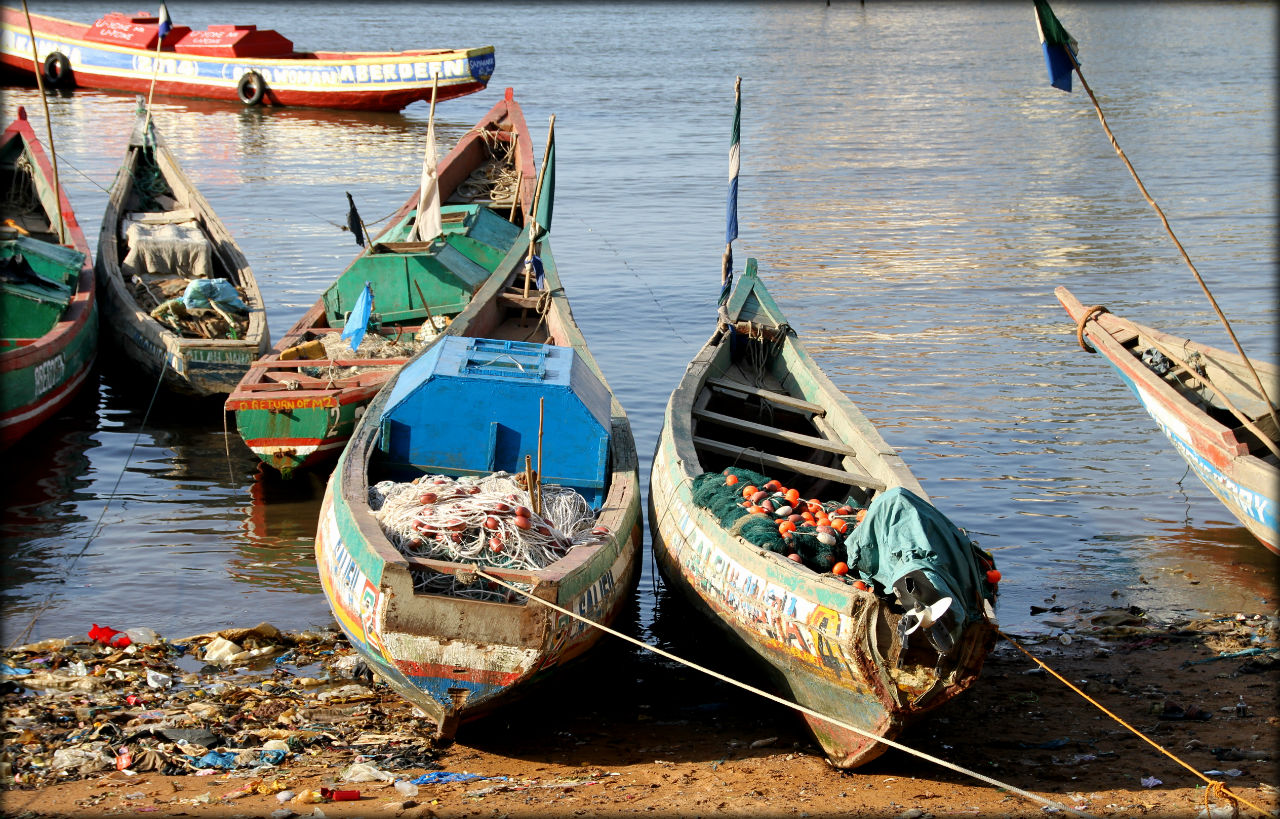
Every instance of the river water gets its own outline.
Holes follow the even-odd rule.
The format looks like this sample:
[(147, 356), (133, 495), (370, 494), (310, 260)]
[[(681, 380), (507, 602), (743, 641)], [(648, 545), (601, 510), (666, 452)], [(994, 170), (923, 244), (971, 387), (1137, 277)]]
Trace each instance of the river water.
[[(1002, 573), (1000, 623), (1016, 633), (1050, 632), (1063, 624), (1032, 615), (1030, 607), (1138, 605), (1153, 612), (1274, 611), (1276, 562), (1197, 481), (1102, 359), (1082, 352), (1052, 289), (1065, 283), (1086, 303), (1222, 347), (1231, 344), (1185, 264), (1110, 145), (1086, 94), (1049, 87), (1030, 3), (921, 4), (816, 2), (775, 4), (384, 3), (350, 4), (169, 3), (177, 24), (251, 23), (280, 31), (302, 49), (369, 50), (494, 44), (497, 70), (486, 91), (438, 106), (438, 139), (449, 146), (512, 85), (541, 149), (550, 115), (556, 115), (557, 173), (552, 243), (577, 319), (634, 425), (644, 484), (668, 393), (715, 324), (734, 76), (743, 78), (739, 269), (749, 255), (819, 363), (905, 457), (938, 507), (995, 553)], [(4, 641), (84, 634), (92, 624), (152, 627), (169, 638), (267, 621), (287, 630), (332, 622), (315, 573), (311, 547), (324, 476), (271, 479), (211, 406), (151, 402), (151, 386), (106, 368), (73, 409), (3, 457)], [(1080, 44), (1083, 69), (1115, 134), (1253, 357), (1276, 361), (1276, 6), (1269, 4), (1057, 4), (1056, 12)], [(395, 115), (260, 109), (157, 97), (153, 115), (174, 152), (241, 244), (267, 297), (272, 335), (279, 337), (359, 251), (342, 225), (349, 191), (372, 229), (415, 188), (428, 109), (420, 102)], [(92, 246), (133, 119), (132, 95), (80, 91), (48, 100), (63, 179)], [(635, 622), (642, 636), (659, 641), (663, 593), (646, 556)], [(43, 139), (43, 109), (34, 89), (4, 88), (3, 120), (25, 105)], [(32, 10), (87, 23), (108, 7), (49, 1)]]

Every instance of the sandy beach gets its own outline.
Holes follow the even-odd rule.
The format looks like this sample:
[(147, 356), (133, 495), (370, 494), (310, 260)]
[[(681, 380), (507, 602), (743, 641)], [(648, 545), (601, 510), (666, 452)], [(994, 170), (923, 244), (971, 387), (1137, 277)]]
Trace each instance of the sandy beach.
[[(334, 633), (276, 634), (269, 626), (220, 632), (240, 646), (268, 647), (262, 657), (220, 670), (198, 663), (170, 668), (176, 684), (160, 690), (145, 683), (146, 670), (159, 673), (163, 643), (128, 654), (99, 646), (107, 682), (92, 691), (65, 690), (35, 695), (6, 676), (3, 811), (9, 817), (134, 815), (173, 816), (691, 816), (1035, 816), (1076, 811), (1095, 816), (1196, 816), (1206, 808), (1206, 781), (1128, 730), (1098, 707), (1106, 708), (1195, 770), (1266, 811), (1276, 811), (1277, 683), (1280, 678), (1275, 615), (1234, 613), (1177, 622), (1155, 623), (1134, 609), (1078, 613), (1073, 637), (1012, 638), (1098, 703), (1094, 705), (1064, 685), (1006, 639), (997, 644), (975, 689), (930, 715), (899, 738), (903, 744), (1054, 802), (1059, 810), (896, 749), (851, 773), (831, 768), (797, 717), (774, 703), (613, 639), (588, 661), (565, 670), (516, 704), (463, 728), (453, 745), (436, 744), (431, 725), (383, 684), (369, 681), (344, 640)], [(85, 737), (100, 740), (99, 755), (57, 772), (58, 749), (87, 748)], [(231, 769), (195, 769), (189, 751), (221, 750), (239, 760)], [(38, 669), (40, 658), (88, 648), (79, 643), (58, 651), (9, 652), (6, 662)], [(715, 664), (753, 685), (765, 682), (727, 652)], [(109, 756), (125, 746), (133, 766), (120, 771)], [(1212, 816), (1230, 816), (1226, 796), (1214, 794)], [(212, 731), (218, 746), (182, 743)], [(357, 792), (358, 798), (334, 802), (333, 791)], [(1263, 815), (1242, 802), (1241, 816)], [(214, 634), (190, 641), (207, 647)]]

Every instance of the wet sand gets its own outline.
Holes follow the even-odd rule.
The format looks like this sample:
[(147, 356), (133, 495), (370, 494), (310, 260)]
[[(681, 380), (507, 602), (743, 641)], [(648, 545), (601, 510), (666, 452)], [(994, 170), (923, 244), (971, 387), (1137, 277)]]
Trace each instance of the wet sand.
[[(242, 816), (734, 816), (1045, 816), (1043, 805), (895, 749), (851, 773), (829, 766), (798, 718), (779, 705), (610, 639), (589, 661), (567, 669), (521, 701), (479, 722), (463, 726), (455, 743), (442, 748), (430, 739), (431, 726), (385, 686), (342, 678), (333, 662), (353, 659), (341, 640), (323, 658), (340, 694), (324, 704), (285, 710), (270, 693), (299, 689), (295, 676), (278, 670), (204, 676), (200, 685), (227, 680), (222, 719), (178, 721), (239, 736), (240, 747), (306, 729), (326, 728), (332, 739), (304, 743), (278, 766), (199, 775), (99, 770), (59, 784), (31, 772), (35, 747), (57, 724), (26, 733), (12, 718), (50, 703), (6, 693), (6, 749), (14, 771), (27, 780), (0, 793), (4, 815), (15, 817), (132, 815), (225, 817)], [(1280, 728), (1275, 696), (1280, 674), (1274, 616), (1222, 616), (1162, 624), (1119, 610), (1081, 614), (1069, 645), (1054, 637), (1013, 638), (1105, 707), (1194, 768), (1265, 810), (1276, 811)], [(899, 742), (1094, 816), (1194, 816), (1205, 807), (1205, 781), (1152, 747), (1047, 673), (1007, 641), (999, 642), (977, 686), (909, 730)], [(489, 778), (422, 786), (408, 799), (387, 782), (336, 782), (349, 765), (363, 762), (405, 781), (432, 772), (479, 774)], [(298, 793), (327, 786), (360, 792), (358, 801), (279, 802), (281, 788)], [(764, 681), (731, 652), (713, 657), (715, 669), (762, 686)], [(153, 695), (142, 718), (113, 717), (127, 732), (155, 722), (163, 695)], [(239, 685), (267, 693), (231, 696)], [(1260, 815), (1242, 804), (1242, 816)]]

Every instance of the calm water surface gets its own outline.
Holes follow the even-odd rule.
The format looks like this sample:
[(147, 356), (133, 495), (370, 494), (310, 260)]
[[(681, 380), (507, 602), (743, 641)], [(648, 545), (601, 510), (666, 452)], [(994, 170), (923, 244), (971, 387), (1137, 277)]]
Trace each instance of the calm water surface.
[[(1223, 347), (1229, 339), (1107, 140), (1086, 94), (1049, 88), (1029, 4), (907, 4), (838, 2), (781, 4), (345, 4), (169, 3), (178, 24), (249, 23), (278, 30), (301, 48), (380, 49), (494, 44), (498, 68), (485, 92), (439, 105), (438, 137), (449, 146), (512, 85), (542, 149), (548, 118), (555, 113), (558, 160), (553, 244), (577, 319), (633, 423), (645, 483), (666, 397), (714, 325), (734, 75), (743, 77), (739, 269), (749, 255), (820, 363), (902, 453), (938, 506), (996, 554), (1004, 577), (998, 614), (1004, 627), (1026, 634), (1055, 627), (1029, 614), (1030, 604), (1135, 604), (1160, 612), (1274, 610), (1276, 563), (1193, 477), (1102, 359), (1082, 352), (1051, 290), (1065, 283), (1085, 302)], [(265, 474), (213, 405), (152, 404), (152, 385), (106, 370), (72, 410), (3, 458), (4, 639), (81, 635), (93, 624), (153, 627), (169, 638), (267, 620), (284, 629), (331, 622), (313, 567), (312, 541), (324, 476), (282, 481)], [(1270, 4), (1059, 4), (1054, 9), (1080, 43), (1083, 68), (1118, 139), (1253, 356), (1276, 361), (1275, 6)], [(343, 224), (348, 190), (371, 228), (392, 213), (416, 185), (428, 107), (421, 102), (393, 115), (251, 108), (156, 97), (155, 117), (169, 144), (245, 250), (268, 300), (272, 335), (280, 337), (358, 252)], [(49, 100), (62, 177), (92, 246), (133, 118), (133, 96), (82, 91)], [(641, 634), (661, 641), (659, 590), (647, 558), (637, 616)], [(34, 89), (3, 89), (3, 120), (25, 105), (43, 139), (43, 112)], [(35, 10), (88, 23), (107, 7), (49, 1)]]

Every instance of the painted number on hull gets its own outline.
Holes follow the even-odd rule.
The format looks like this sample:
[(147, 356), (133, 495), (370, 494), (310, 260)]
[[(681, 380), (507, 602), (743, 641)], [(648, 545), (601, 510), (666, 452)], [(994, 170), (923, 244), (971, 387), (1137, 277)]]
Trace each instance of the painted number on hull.
[(65, 377), (65, 365), (61, 352), (53, 358), (36, 366), (34, 374), (35, 397), (40, 397), (62, 382)]

